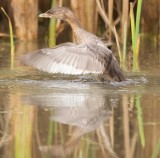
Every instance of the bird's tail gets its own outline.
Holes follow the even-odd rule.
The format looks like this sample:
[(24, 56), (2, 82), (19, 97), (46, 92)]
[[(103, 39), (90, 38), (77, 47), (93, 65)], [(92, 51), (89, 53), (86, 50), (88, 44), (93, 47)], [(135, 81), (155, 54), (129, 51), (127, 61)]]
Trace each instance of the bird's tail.
[(118, 63), (114, 57), (112, 57), (112, 60), (111, 58), (109, 65), (108, 63), (108, 68), (107, 68), (109, 76), (114, 80), (119, 82), (124, 81), (126, 80)]

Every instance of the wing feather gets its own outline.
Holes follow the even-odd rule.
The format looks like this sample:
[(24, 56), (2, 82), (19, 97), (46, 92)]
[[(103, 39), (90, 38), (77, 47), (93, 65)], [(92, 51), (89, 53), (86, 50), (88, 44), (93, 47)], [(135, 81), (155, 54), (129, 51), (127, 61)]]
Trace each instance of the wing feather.
[(104, 64), (106, 63), (101, 62), (100, 58), (103, 58), (97, 54), (100, 52), (95, 52), (90, 49), (87, 44), (81, 44), (77, 45), (73, 43), (67, 43), (62, 45), (61, 45), (54, 48), (48, 48), (39, 50), (34, 52), (28, 53), (22, 57), (22, 62), (28, 65), (30, 65), (40, 70), (42, 70), (51, 73), (55, 73), (74, 74), (79, 74), (98, 73), (96, 74), (103, 73), (105, 70)]

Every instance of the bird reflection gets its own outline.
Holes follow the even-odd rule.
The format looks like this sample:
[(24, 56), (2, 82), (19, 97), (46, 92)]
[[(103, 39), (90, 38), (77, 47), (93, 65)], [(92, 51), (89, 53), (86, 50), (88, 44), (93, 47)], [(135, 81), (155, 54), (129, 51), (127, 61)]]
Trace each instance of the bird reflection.
[[(81, 137), (81, 136), (98, 128), (103, 122), (103, 121), (108, 119), (112, 114), (112, 108), (117, 105), (118, 101), (117, 102), (117, 97), (109, 95), (109, 96), (102, 92), (98, 92), (82, 93), (84, 92), (70, 93), (72, 94), (65, 93), (61, 94), (56, 92), (47, 94), (38, 94), (30, 96), (27, 96), (23, 97), (23, 101), (27, 102), (29, 104), (41, 106), (46, 107), (44, 108), (49, 107), (53, 111), (51, 117), (50, 115), (50, 119), (55, 121), (61, 123), (74, 126), (74, 129), (71, 136), (65, 144), (61, 145), (44, 146), (40, 147), (40, 148), (42, 152), (52, 154), (50, 155), (59, 157), (63, 156), (70, 155), (78, 144)], [(112, 149), (108, 149), (108, 151), (112, 151), (112, 155), (114, 158), (114, 153)], [(109, 147), (111, 148), (111, 144)]]

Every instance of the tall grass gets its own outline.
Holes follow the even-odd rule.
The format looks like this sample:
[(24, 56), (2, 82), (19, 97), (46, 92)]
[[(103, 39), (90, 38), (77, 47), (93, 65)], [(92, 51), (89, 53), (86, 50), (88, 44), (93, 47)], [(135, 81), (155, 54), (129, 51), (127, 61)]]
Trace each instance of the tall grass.
[(126, 62), (126, 54), (127, 40), (127, 21), (125, 21), (124, 24), (123, 37), (123, 64), (127, 63)]
[(115, 26), (114, 27), (114, 33), (117, 45), (118, 53), (120, 61), (121, 64), (122, 62), (122, 55), (119, 42), (118, 36)]
[[(137, 60), (139, 55), (139, 51), (140, 39), (139, 35), (140, 21), (141, 12), (142, 4), (142, 0), (138, 0), (137, 6), (136, 19), (135, 21), (134, 10), (133, 3), (130, 3), (130, 18), (131, 32), (132, 44), (133, 60), (132, 59), (133, 66), (133, 70), (135, 71), (139, 69), (138, 62)], [(125, 0), (122, 2), (126, 4), (123, 4), (123, 12), (122, 16), (123, 30), (123, 50), (122, 59), (123, 67), (125, 67), (126, 59), (127, 50), (126, 52), (127, 41), (127, 34), (128, 14), (127, 10), (128, 12), (127, 6), (129, 6), (125, 3), (127, 3)]]
[[(138, 59), (139, 53), (140, 38), (139, 37), (140, 24), (140, 20), (142, 4), (142, 0), (137, 0), (137, 6), (136, 15), (136, 19), (134, 15), (134, 10), (133, 3), (128, 4), (128, 0), (123, 0), (122, 2), (116, 1), (114, 1), (115, 2), (115, 6), (118, 14), (118, 16), (113, 18), (113, 5), (113, 0), (109, 0), (108, 3), (108, 12), (107, 14), (103, 5), (105, 4), (101, 3), (104, 1), (100, 1), (96, 0), (97, 4), (98, 11), (104, 22), (106, 26), (109, 30), (109, 37), (111, 37), (111, 33), (113, 33), (115, 37), (117, 45), (120, 62), (123, 63), (123, 68), (125, 64), (127, 59), (127, 35), (129, 35), (128, 28), (127, 26), (131, 26), (131, 33), (132, 43), (133, 61), (132, 59), (134, 70), (137, 70), (138, 68), (138, 63), (136, 60)], [(118, 25), (120, 22), (121, 26), (117, 31), (115, 28), (119, 28), (115, 25)], [(120, 34), (121, 33), (121, 38), (119, 38), (119, 36)], [(118, 30), (121, 30), (119, 34)], [(130, 8), (130, 12), (129, 14), (129, 10)], [(123, 41), (123, 45), (122, 43), (121, 41)], [(130, 17), (130, 21), (129, 19)]]
[[(50, 47), (51, 47), (55, 46), (56, 42), (56, 20), (54, 19), (50, 19), (49, 26), (49, 34), (48, 43)], [(51, 3), (51, 8), (56, 6), (56, 0), (52, 0)]]
[(10, 18), (2, 6), (1, 9), (5, 15), (7, 17), (9, 26), (10, 36), (11, 52), (15, 51), (14, 50), (14, 42), (13, 31), (12, 24)]
[[(48, 41), (49, 47), (52, 47), (56, 45), (56, 20), (54, 19), (50, 19), (49, 26), (49, 32), (48, 37), (49, 35)], [(49, 126), (48, 137), (47, 144), (50, 145), (52, 144), (53, 134), (56, 129), (57, 132), (57, 124), (50, 120), (49, 122)], [(55, 7), (56, 5), (56, 0), (52, 0), (51, 3), (51, 8)]]
[(24, 106), (18, 105), (18, 107), (16, 103), (16, 107), (17, 106), (15, 109), (20, 111), (23, 113), (21, 114), (14, 113), (12, 122), (14, 138), (13, 140), (14, 144), (14, 153), (13, 157), (20, 158), (31, 158), (32, 156), (32, 148), (33, 134), (32, 136), (33, 131), (34, 115), (34, 108), (30, 106)]
[(52, 144), (53, 134), (54, 129), (53, 131), (54, 125), (54, 123), (51, 119), (49, 122), (48, 135), (48, 137), (47, 144), (50, 145)]
[(139, 39), (139, 35), (140, 21), (141, 12), (142, 4), (142, 0), (138, 0), (137, 7), (136, 18), (135, 20), (133, 8), (133, 3), (130, 3), (130, 11), (131, 27), (132, 43), (133, 59), (133, 60), (137, 60), (135, 59), (138, 58), (139, 52), (139, 43), (140, 43)]
[(141, 143), (144, 148), (145, 146), (145, 137), (144, 133), (143, 118), (142, 113), (141, 100), (141, 96), (136, 96), (135, 100), (136, 99), (137, 116), (139, 129)]
[(130, 14), (131, 26), (131, 30), (132, 44), (132, 48), (133, 52), (135, 50), (134, 46), (135, 48), (134, 44), (135, 38), (135, 20), (133, 8), (133, 3), (130, 3)]
[(14, 42), (13, 31), (12, 24), (10, 18), (2, 6), (1, 9), (6, 17), (7, 17), (9, 26), (10, 38), (11, 52), (10, 50), (11, 56), (11, 68), (13, 68), (14, 64), (14, 47), (15, 49)]
[[(109, 20), (111, 24), (112, 26), (113, 24), (113, 10), (114, 4), (114, 0), (109, 0), (108, 3), (108, 14)], [(111, 42), (112, 32), (111, 28), (110, 27), (109, 30), (109, 36)]]
[(152, 158), (158, 158), (158, 156), (160, 153), (160, 139), (159, 137), (158, 142), (156, 146), (151, 157)]

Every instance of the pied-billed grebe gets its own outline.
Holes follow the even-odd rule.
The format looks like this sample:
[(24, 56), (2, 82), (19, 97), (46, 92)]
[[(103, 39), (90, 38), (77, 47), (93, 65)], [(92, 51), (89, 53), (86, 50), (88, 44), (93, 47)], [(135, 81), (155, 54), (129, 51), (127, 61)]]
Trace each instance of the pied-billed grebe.
[(28, 53), (22, 57), (22, 62), (28, 65), (30, 65), (38, 69), (51, 73), (59, 73), (76, 75), (81, 74), (97, 74), (102, 77), (105, 81), (108, 77), (112, 80), (119, 81), (124, 81), (125, 79), (123, 75), (119, 65), (112, 53), (112, 51), (108, 49), (101, 39), (94, 35), (82, 29), (76, 17), (71, 10), (64, 7), (59, 7), (57, 8), (53, 8), (44, 13), (39, 15), (40, 17), (60, 19), (66, 21), (71, 25), (75, 39), (76, 43), (65, 43), (52, 48), (41, 49), (34, 52)]

